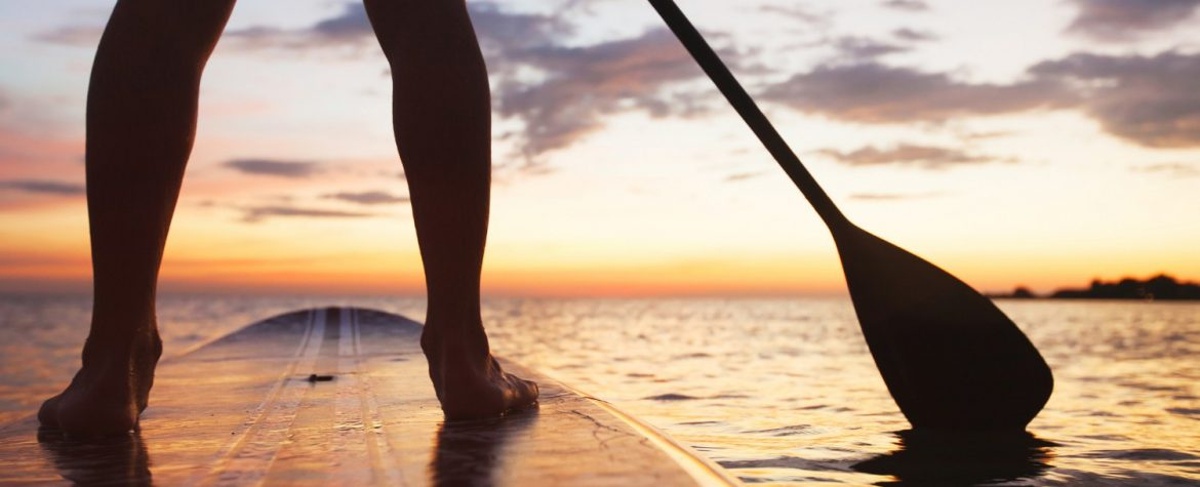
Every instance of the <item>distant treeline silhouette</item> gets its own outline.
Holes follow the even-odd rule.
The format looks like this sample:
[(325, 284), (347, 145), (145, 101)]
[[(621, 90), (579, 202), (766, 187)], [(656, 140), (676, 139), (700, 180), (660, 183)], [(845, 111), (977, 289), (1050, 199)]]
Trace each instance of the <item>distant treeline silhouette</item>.
[(1019, 286), (1010, 294), (1002, 294), (994, 297), (1021, 298), (1034, 298), (1045, 297), (1057, 299), (1124, 299), (1147, 300), (1200, 300), (1200, 284), (1192, 282), (1181, 282), (1170, 276), (1162, 274), (1143, 280), (1126, 277), (1114, 282), (1105, 282), (1098, 279), (1093, 280), (1087, 289), (1066, 288), (1057, 290), (1047, 296), (1038, 296), (1025, 287)]

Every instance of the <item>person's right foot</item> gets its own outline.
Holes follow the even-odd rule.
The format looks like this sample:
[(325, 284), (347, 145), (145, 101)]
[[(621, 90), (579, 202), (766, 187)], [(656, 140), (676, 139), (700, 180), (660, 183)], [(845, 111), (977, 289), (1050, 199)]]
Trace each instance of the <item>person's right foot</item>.
[(155, 328), (151, 326), (146, 331), (138, 333), (135, 343), (110, 343), (90, 338), (84, 349), (83, 365), (63, 392), (45, 401), (39, 410), (38, 418), (43, 427), (56, 429), (72, 436), (92, 437), (124, 434), (136, 428), (140, 414), (147, 406), (149, 393), (153, 383), (154, 371), (162, 350), (161, 341)]
[(490, 354), (486, 336), (480, 326), (471, 332), (454, 334), (431, 322), (426, 324), (421, 343), (429, 364), (430, 376), (446, 419), (468, 419), (497, 417), (513, 410), (528, 408), (536, 405), (539, 391), (537, 384), (503, 371), (500, 365)]

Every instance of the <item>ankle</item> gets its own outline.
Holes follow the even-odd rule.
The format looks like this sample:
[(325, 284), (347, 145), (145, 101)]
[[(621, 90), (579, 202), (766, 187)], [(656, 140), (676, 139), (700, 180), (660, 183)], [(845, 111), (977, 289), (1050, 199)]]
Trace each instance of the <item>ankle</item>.
[(134, 357), (150, 357), (156, 360), (160, 357), (163, 349), (163, 343), (157, 328), (153, 326), (113, 329), (93, 326), (85, 342), (82, 352), (84, 364), (101, 360), (109, 361), (116, 360), (127, 360)]
[(124, 310), (114, 310), (110, 307), (104, 307), (97, 305), (93, 307), (89, 336), (104, 339), (122, 340), (131, 337), (158, 336), (156, 313), (153, 309), (136, 311)]

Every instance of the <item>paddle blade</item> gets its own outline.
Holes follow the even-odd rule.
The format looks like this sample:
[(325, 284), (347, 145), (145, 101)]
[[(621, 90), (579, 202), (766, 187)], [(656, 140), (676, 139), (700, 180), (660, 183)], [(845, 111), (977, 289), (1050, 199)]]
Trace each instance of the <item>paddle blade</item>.
[(853, 302), (866, 341), (891, 395), (914, 428), (945, 430), (1022, 430), (1048, 400), (1054, 384), (1049, 367), (1027, 337), (990, 300), (940, 268), (849, 223), (833, 232)]

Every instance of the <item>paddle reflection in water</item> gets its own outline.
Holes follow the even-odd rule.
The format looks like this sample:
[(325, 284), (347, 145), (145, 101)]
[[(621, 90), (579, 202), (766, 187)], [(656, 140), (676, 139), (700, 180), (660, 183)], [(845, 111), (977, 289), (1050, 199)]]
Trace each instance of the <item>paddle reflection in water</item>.
[(1039, 438), (1027, 432), (985, 432), (960, 434), (915, 430), (906, 430), (895, 433), (898, 438), (897, 449), (855, 464), (850, 468), (860, 472), (894, 477), (895, 481), (884, 482), (877, 485), (927, 485), (932, 484), (975, 485), (1036, 478), (1052, 467), (1053, 449), (1056, 444)]
[(115, 485), (152, 485), (152, 478), (148, 451), (139, 430), (126, 435), (98, 438), (69, 438), (58, 431), (41, 429), (36, 436), (42, 451), (64, 479), (82, 485), (106, 484)]
[(503, 459), (510, 457), (504, 453), (510, 445), (510, 440), (529, 430), (538, 421), (539, 415), (535, 409), (508, 415), (500, 418), (468, 421), (452, 421), (443, 423), (439, 428), (435, 440), (433, 457), (428, 467), (428, 479), (432, 485), (494, 485), (502, 482), (504, 470), (509, 467)]

